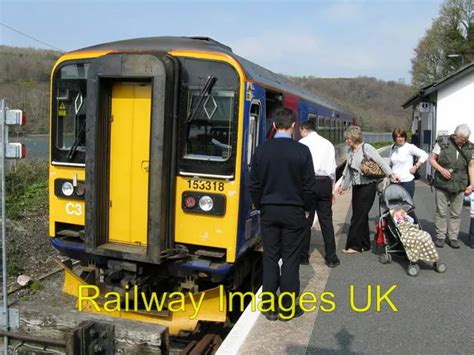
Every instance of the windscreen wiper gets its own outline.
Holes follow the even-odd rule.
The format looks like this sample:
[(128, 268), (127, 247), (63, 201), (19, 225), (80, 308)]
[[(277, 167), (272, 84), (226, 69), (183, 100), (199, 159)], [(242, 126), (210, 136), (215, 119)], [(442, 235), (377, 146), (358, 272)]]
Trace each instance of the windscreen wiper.
[(68, 153), (67, 158), (70, 161), (74, 156), (79, 146), (81, 139), (81, 137), (85, 134), (86, 122), (85, 120), (84, 120), (78, 133)]
[[(85, 132), (86, 125), (86, 121), (84, 120), (76, 137), (71, 147), (68, 152), (67, 157), (69, 161), (72, 159), (76, 152), (79, 146), (81, 139), (82, 136)], [(82, 93), (78, 92), (74, 102), (75, 115), (74, 120), (77, 121), (79, 114), (84, 102)]]
[(197, 113), (203, 103), (205, 99), (210, 93), (217, 80), (218, 79), (213, 76), (208, 76), (207, 80), (200, 92), (198, 97), (198, 101), (193, 110), (191, 111), (186, 119), (187, 124), (188, 123), (194, 120)]

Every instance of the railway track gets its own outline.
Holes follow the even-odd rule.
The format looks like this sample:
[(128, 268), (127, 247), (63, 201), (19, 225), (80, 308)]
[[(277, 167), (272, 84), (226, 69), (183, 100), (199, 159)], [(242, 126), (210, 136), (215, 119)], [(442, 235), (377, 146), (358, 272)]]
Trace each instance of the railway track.
[[(233, 323), (229, 321), (223, 324), (201, 322), (196, 331), (182, 336), (169, 336), (166, 327), (155, 324), (136, 322), (119, 319), (113, 319), (112, 323), (115, 327), (115, 337), (118, 333), (123, 338), (118, 342), (109, 343), (111, 347), (116, 349), (109, 353), (107, 342), (99, 343), (82, 353), (75, 352), (71, 347), (71, 334), (77, 331), (77, 327), (87, 320), (99, 323), (111, 320), (98, 315), (75, 311), (75, 302), (73, 298), (62, 294), (61, 290), (62, 282), (62, 268), (58, 268), (36, 279), (42, 282), (44, 289), (35, 292), (25, 293), (20, 291), (24, 290), (29, 286), (22, 286), (11, 289), (8, 293), (11, 303), (10, 307), (20, 310), (19, 328), (0, 332), (0, 337), (8, 336), (9, 340), (9, 351), (13, 354), (124, 354), (132, 353), (137, 354), (214, 354), (222, 342), (230, 331)], [(142, 343), (147, 343), (147, 348), (140, 348), (139, 352), (128, 351), (130, 339), (125, 338), (133, 336), (134, 341), (138, 347)], [(130, 331), (131, 323), (140, 323), (142, 329)], [(239, 317), (240, 313), (233, 313), (231, 318), (234, 324)], [(85, 336), (81, 341), (84, 343), (96, 341)], [(157, 333), (164, 336), (157, 337)]]

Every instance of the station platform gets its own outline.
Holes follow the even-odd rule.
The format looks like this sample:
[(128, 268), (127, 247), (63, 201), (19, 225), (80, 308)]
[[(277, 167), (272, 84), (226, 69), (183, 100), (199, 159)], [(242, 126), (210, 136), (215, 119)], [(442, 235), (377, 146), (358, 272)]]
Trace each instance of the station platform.
[[(336, 306), (333, 312), (326, 313), (316, 309), (290, 321), (268, 321), (258, 311), (253, 312), (248, 308), (226, 338), (216, 354), (348, 354), (415, 353), (424, 354), (471, 353), (474, 346), (472, 331), (474, 322), (473, 305), (474, 283), (473, 250), (468, 246), (469, 218), (467, 206), (463, 211), (460, 237), (461, 249), (453, 249), (448, 246), (438, 250), (442, 262), (447, 263), (447, 271), (442, 274), (436, 272), (430, 263), (420, 263), (421, 268), (417, 277), (409, 277), (406, 272), (407, 261), (402, 257), (394, 258), (393, 263), (382, 265), (378, 259), (378, 251), (374, 250), (355, 255), (347, 255), (340, 252), (344, 248), (351, 215), (351, 191), (337, 197), (333, 208), (338, 256), (342, 264), (332, 270), (325, 266), (323, 257), (324, 249), (322, 237), (319, 229), (312, 230), (312, 252), (309, 266), (300, 266), (301, 292), (309, 291), (319, 296), (324, 291), (333, 292)], [(434, 236), (434, 193), (425, 182), (417, 181), (415, 197), (416, 213), (424, 230)], [(370, 225), (372, 232), (379, 215), (379, 203), (376, 197), (370, 216)], [(377, 288), (381, 296), (387, 292), (390, 303), (383, 299), (377, 303)], [(353, 297), (351, 303), (351, 284)]]

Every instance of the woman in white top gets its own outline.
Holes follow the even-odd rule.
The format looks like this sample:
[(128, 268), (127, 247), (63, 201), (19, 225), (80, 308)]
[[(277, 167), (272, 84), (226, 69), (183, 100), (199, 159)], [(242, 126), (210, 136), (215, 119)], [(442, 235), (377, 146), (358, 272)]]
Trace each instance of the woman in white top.
[[(401, 128), (395, 128), (392, 134), (393, 139), (395, 143), (391, 148), (390, 157), (390, 162), (393, 173), (397, 175), (400, 180), (399, 184), (406, 189), (413, 199), (415, 187), (414, 175), (419, 167), (428, 159), (428, 154), (424, 151), (413, 144), (407, 143), (407, 134), (405, 130)], [(418, 161), (414, 165), (414, 157), (418, 157)]]

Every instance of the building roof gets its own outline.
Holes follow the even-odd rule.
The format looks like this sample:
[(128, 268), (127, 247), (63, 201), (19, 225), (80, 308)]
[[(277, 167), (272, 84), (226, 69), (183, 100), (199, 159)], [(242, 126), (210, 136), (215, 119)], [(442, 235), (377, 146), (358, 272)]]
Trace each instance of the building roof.
[(247, 79), (252, 80), (282, 91), (297, 95), (304, 99), (324, 106), (332, 110), (342, 112), (345, 110), (337, 104), (320, 96), (314, 94), (296, 85), (286, 78), (256, 64), (246, 59), (235, 54), (231, 48), (211, 38), (205, 37), (185, 37), (164, 36), (160, 37), (151, 37), (130, 39), (100, 44), (73, 51), (76, 52), (106, 50), (137, 52), (146, 52), (161, 51), (168, 52), (174, 50), (186, 50), (209, 51), (226, 54), (230, 56), (240, 63), (246, 75)]
[(410, 106), (414, 106), (431, 94), (459, 79), (473, 72), (474, 72), (474, 61), (463, 66), (456, 71), (441, 79), (431, 84), (426, 86), (421, 89), (413, 96), (409, 98), (406, 102), (401, 105), (405, 109)]

